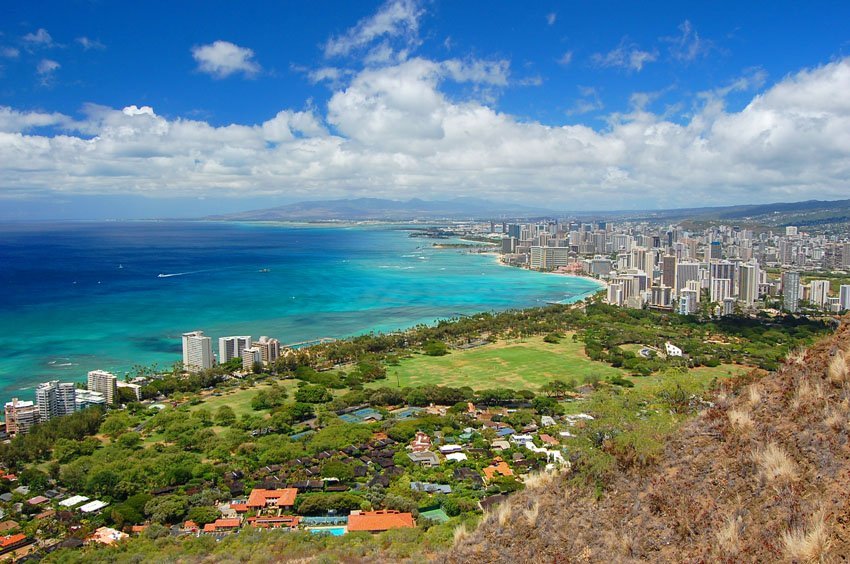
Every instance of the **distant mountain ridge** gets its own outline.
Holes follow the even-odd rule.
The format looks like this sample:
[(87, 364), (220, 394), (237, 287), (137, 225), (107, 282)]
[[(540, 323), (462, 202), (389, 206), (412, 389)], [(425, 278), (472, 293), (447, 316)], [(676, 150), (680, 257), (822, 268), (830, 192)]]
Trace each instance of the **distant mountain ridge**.
[(850, 199), (829, 201), (816, 200), (762, 204), (653, 210), (619, 210), (571, 212), (557, 209), (490, 201), (483, 199), (461, 197), (445, 201), (429, 201), (416, 198), (404, 201), (378, 198), (363, 198), (301, 202), (264, 209), (212, 216), (206, 219), (252, 221), (412, 220), (417, 219), (513, 219), (543, 217), (559, 217), (649, 220), (713, 220), (750, 221), (780, 226), (789, 224), (806, 225), (850, 221)]
[(556, 214), (554, 210), (521, 205), (494, 202), (473, 198), (458, 198), (448, 201), (427, 201), (416, 198), (404, 201), (374, 198), (359, 198), (321, 201), (307, 201), (264, 209), (214, 216), (209, 219), (238, 220), (392, 220), (446, 218), (456, 219), (509, 216), (514, 217), (518, 215), (527, 216)]

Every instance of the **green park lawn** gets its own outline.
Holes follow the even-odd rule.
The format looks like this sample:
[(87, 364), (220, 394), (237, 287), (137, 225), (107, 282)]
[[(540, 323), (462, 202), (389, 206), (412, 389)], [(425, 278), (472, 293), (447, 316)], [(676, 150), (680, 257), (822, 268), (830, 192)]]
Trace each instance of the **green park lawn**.
[[(574, 380), (580, 383), (594, 375), (603, 380), (614, 375), (627, 376), (627, 372), (604, 363), (590, 360), (585, 354), (583, 342), (573, 342), (570, 335), (557, 344), (545, 343), (541, 337), (532, 337), (519, 340), (503, 341), (467, 350), (452, 350), (448, 355), (437, 357), (418, 354), (400, 361), (400, 366), (388, 366), (387, 379), (371, 384), (375, 386), (398, 385), (402, 386), (439, 385), (457, 387), (468, 386), (474, 389), (504, 387), (535, 390), (553, 379)], [(727, 377), (734, 373), (746, 371), (750, 368), (734, 365), (722, 365), (714, 368), (702, 367), (689, 371), (693, 376), (707, 384), (715, 377)], [(663, 373), (651, 376), (629, 378), (638, 386), (659, 384), (664, 377)]]
[(545, 343), (542, 337), (531, 337), (520, 340), (504, 341), (466, 350), (453, 350), (447, 355), (437, 358), (416, 353), (412, 358), (402, 359), (399, 366), (388, 366), (387, 380), (379, 381), (377, 385), (398, 384), (402, 386), (439, 385), (457, 387), (468, 386), (475, 389), (504, 387), (535, 390), (553, 379), (573, 379), (580, 382), (593, 375), (603, 379), (615, 375), (625, 375), (624, 371), (600, 362), (591, 361), (584, 353), (584, 344), (573, 342), (569, 335), (557, 344)]
[[(237, 388), (221, 392), (218, 396), (212, 394), (203, 396), (203, 401), (196, 405), (190, 407), (190, 411), (194, 411), (203, 407), (207, 409), (214, 415), (217, 410), (222, 406), (226, 405), (232, 408), (237, 417), (247, 414), (255, 413), (259, 414), (266, 413), (254, 411), (251, 405), (251, 401), (257, 394), (261, 390), (270, 388), (271, 384), (264, 383), (245, 389)], [(277, 380), (276, 383), (280, 386), (286, 388), (289, 395), (289, 401), (294, 401), (293, 398), (297, 386), (298, 380)]]

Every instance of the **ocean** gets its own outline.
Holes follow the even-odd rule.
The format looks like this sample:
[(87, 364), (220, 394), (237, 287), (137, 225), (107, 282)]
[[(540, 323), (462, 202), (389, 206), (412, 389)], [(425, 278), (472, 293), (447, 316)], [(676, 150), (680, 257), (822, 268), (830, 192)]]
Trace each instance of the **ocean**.
[(458, 249), (434, 249), (432, 239), (410, 237), (401, 226), (311, 226), (212, 222), (138, 221), (124, 222), (9, 223), (0, 227), (0, 400), (34, 397), (34, 385), (46, 380), (83, 381), (88, 370), (102, 368), (123, 376), (136, 365), (168, 367), (181, 359), (181, 333), (198, 329), (212, 337), (215, 352), (220, 335), (269, 335), (289, 344), (324, 337), (340, 338), (370, 331), (391, 331), (462, 314), (541, 305), (548, 301), (575, 301), (594, 292), (598, 286), (593, 280), (531, 272), (499, 265), (494, 256), (470, 254)]

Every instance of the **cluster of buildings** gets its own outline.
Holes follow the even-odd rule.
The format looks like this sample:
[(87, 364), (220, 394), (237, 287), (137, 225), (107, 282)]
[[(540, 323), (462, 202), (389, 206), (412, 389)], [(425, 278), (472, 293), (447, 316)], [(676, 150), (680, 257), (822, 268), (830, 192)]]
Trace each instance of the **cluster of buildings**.
[(95, 406), (110, 406), (116, 403), (118, 396), (118, 388), (130, 388), (138, 400), (142, 398), (139, 384), (120, 382), (115, 375), (103, 370), (93, 370), (88, 373), (86, 388), (78, 388), (76, 384), (68, 382), (50, 381), (39, 384), (35, 390), (36, 401), (26, 401), (15, 398), (5, 404), (5, 427), (8, 437), (26, 433), (37, 423), (44, 422)]
[[(50, 381), (39, 384), (36, 389), (34, 401), (15, 398), (5, 404), (5, 426), (7, 437), (27, 433), (35, 424), (66, 415), (94, 406), (112, 406), (118, 403), (118, 388), (130, 389), (136, 400), (141, 400), (141, 384), (137, 382), (122, 382), (112, 373), (102, 370), (88, 371), (86, 387), (82, 388), (71, 382)], [(281, 345), (277, 339), (262, 336), (256, 341), (250, 336), (231, 336), (219, 338), (219, 363), (224, 364), (236, 358), (242, 358), (242, 370), (251, 371), (255, 364), (269, 365), (281, 357)], [(212, 352), (212, 339), (199, 330), (182, 334), (183, 367), (189, 372), (197, 372), (213, 368), (217, 362)]]
[[(241, 358), (243, 370), (250, 371), (257, 362), (268, 366), (281, 356), (281, 346), (279, 340), (262, 335), (258, 340), (254, 341), (251, 336), (231, 336), (218, 338), (218, 364), (224, 364), (236, 358)], [(216, 361), (212, 351), (212, 338), (204, 335), (204, 331), (193, 331), (182, 334), (183, 367), (190, 372), (197, 372), (210, 369), (215, 365)]]
[(675, 310), (684, 314), (698, 312), (701, 302), (708, 301), (716, 315), (728, 315), (737, 311), (757, 308), (771, 299), (788, 312), (798, 312), (804, 303), (823, 312), (838, 312), (850, 309), (850, 285), (844, 285), (833, 294), (828, 279), (801, 281), (801, 272), (822, 271), (850, 271), (850, 239), (846, 236), (809, 235), (792, 226), (786, 227), (782, 233), (762, 232), (722, 225), (697, 231), (677, 226), (661, 227), (647, 223), (592, 223), (547, 221), (527, 224), (503, 224), (501, 233), (491, 224), (492, 236), (499, 239), (502, 262), (537, 270), (582, 274), (608, 281), (606, 302), (620, 306), (637, 308), (650, 307)]

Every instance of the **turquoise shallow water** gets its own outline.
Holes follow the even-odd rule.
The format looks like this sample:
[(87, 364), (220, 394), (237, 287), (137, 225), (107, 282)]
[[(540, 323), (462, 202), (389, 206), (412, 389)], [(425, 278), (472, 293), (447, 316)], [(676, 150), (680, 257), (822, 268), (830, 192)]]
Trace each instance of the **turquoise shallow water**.
[(30, 223), (0, 225), (0, 385), (0, 398), (31, 397), (34, 384), (50, 379), (83, 380), (88, 369), (102, 368), (122, 374), (136, 364), (167, 366), (180, 359), (180, 333), (201, 328), (216, 341), (219, 336), (243, 334), (274, 336), (286, 344), (323, 337), (342, 337), (369, 331), (389, 331), (460, 314), (538, 305), (548, 301), (575, 301), (598, 289), (592, 280), (530, 272), (499, 265), (493, 255), (470, 255), (456, 249), (433, 249), (434, 240), (408, 237), (408, 232), (396, 227), (331, 227), (199, 222), (106, 222), (98, 223)]

